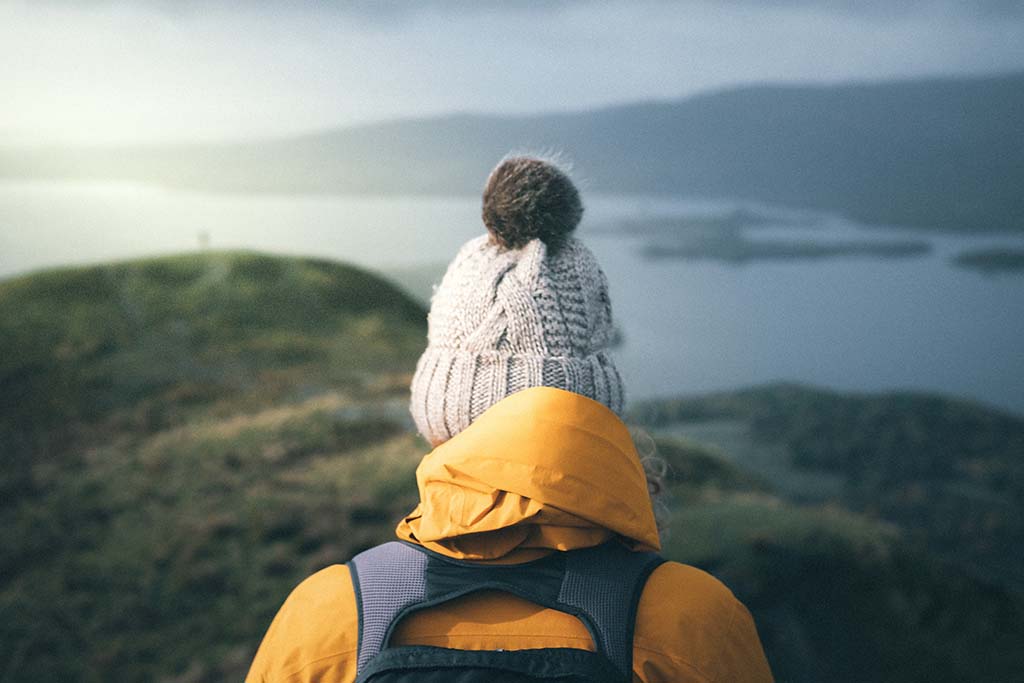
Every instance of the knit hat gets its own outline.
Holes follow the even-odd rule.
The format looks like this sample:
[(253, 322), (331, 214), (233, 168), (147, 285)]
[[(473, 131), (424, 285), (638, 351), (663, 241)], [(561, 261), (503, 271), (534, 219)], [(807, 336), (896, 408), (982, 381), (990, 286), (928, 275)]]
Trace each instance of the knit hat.
[(571, 235), (583, 213), (577, 191), (568, 176), (551, 162), (531, 157), (508, 157), (489, 176), (483, 195), (483, 220), (490, 233), (471, 240), (461, 248), (435, 292), (428, 320), (428, 345), (418, 363), (411, 387), (411, 412), (420, 432), (435, 445), (459, 433), (492, 405), (512, 393), (535, 386), (556, 387), (587, 396), (621, 414), (623, 403), (622, 381), (606, 350), (613, 335), (607, 280), (590, 251)]

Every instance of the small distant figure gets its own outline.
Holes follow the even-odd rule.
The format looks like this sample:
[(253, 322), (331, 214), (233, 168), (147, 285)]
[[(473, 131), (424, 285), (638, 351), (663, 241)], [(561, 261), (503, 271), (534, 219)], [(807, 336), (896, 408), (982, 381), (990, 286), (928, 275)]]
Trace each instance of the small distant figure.
[(198, 236), (199, 248), (204, 251), (209, 248), (210, 240), (210, 234), (208, 230), (202, 230), (198, 232)]

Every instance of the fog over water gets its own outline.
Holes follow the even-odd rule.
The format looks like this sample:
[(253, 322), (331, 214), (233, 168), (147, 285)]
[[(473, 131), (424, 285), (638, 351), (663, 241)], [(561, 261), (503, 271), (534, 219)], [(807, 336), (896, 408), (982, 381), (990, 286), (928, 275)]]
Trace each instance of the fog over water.
[[(646, 260), (641, 253), (643, 239), (620, 232), (622, 225), (652, 220), (726, 214), (738, 208), (763, 209), (726, 202), (586, 196), (587, 212), (579, 234), (596, 253), (610, 280), (615, 316), (625, 341), (615, 352), (631, 398), (693, 393), (781, 379), (850, 390), (923, 389), (973, 398), (1024, 413), (1024, 353), (1024, 275), (987, 276), (952, 266), (948, 260), (963, 249), (984, 246), (1024, 246), (1024, 237), (967, 237), (871, 230), (831, 216), (770, 211), (774, 222), (750, 229), (758, 239), (799, 237), (816, 241), (922, 239), (933, 245), (930, 254), (904, 258), (851, 257), (749, 262), (739, 265), (706, 260)], [(172, 191), (128, 184), (10, 183), (0, 185), (0, 278), (41, 268), (195, 250), (203, 234), (213, 249), (244, 248), (343, 260), (386, 271), (421, 266), (442, 268), (465, 240), (481, 232), (478, 197), (387, 197), (251, 196)]]
[(361, 122), (468, 111), (508, 114), (560, 110), (584, 110), (616, 103), (679, 97), (713, 89), (759, 82), (824, 82), (988, 73), (1024, 68), (1024, 13), (1021, 3), (1002, 0), (915, 0), (910, 2), (774, 0), (691, 1), (635, 0), (536, 2), (433, 0), (425, 2), (367, 2), (191, 0), (6, 0), (0, 4), (0, 78), (0, 144), (77, 143), (245, 139), (284, 135)]

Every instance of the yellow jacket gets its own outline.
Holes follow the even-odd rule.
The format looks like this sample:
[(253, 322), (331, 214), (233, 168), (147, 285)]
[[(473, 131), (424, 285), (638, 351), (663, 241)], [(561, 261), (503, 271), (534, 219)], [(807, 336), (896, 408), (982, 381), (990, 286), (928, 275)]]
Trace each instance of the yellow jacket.
[[(644, 473), (625, 425), (606, 406), (579, 395), (554, 388), (538, 387), (512, 394), (492, 407), (465, 430), (424, 457), (417, 471), (421, 504), (398, 525), (397, 536), (454, 558), (501, 563), (525, 562), (551, 552), (590, 547), (616, 537), (636, 550), (658, 550), (659, 542)], [(719, 581), (699, 569), (668, 561), (651, 574), (639, 603), (634, 641), (634, 680), (646, 682), (759, 683), (772, 680), (752, 618), (744, 606)], [(246, 683), (346, 683), (354, 681), (359, 619), (347, 567), (335, 564), (309, 577), (292, 592), (273, 621), (252, 664)], [(395, 630), (392, 645), (425, 645), (464, 649), (520, 649), (554, 647), (594, 648), (589, 632), (575, 617), (532, 604), (509, 594), (484, 591), (410, 615)]]

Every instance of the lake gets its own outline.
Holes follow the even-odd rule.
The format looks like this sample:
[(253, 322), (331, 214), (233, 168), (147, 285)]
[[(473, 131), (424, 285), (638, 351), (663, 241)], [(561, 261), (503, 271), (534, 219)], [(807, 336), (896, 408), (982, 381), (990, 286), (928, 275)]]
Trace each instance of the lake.
[[(595, 251), (609, 278), (616, 320), (625, 341), (615, 352), (631, 398), (688, 394), (782, 379), (847, 390), (918, 389), (968, 397), (1024, 414), (1024, 273), (991, 276), (952, 266), (948, 260), (963, 249), (993, 246), (1024, 247), (1022, 236), (966, 237), (860, 226), (840, 217), (723, 201), (585, 195), (586, 213), (579, 235)], [(41, 268), (195, 250), (203, 238), (211, 248), (243, 248), (337, 259), (387, 271), (444, 266), (464, 240), (482, 232), (477, 197), (373, 197), (216, 194), (163, 189), (125, 183), (0, 183), (0, 278)], [(834, 242), (895, 239), (925, 240), (932, 246), (929, 253), (896, 259), (870, 255), (729, 262), (644, 257), (645, 238), (622, 227), (727, 214), (738, 210), (770, 216), (745, 232), (753, 239)]]

